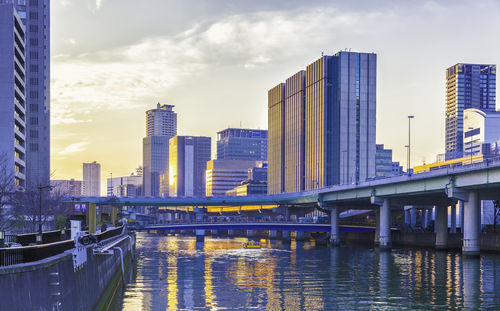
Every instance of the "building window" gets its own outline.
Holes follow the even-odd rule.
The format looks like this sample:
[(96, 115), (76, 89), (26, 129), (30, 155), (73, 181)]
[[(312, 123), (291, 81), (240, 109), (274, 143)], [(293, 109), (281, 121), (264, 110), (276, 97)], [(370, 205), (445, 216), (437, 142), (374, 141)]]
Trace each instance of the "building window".
[(33, 125), (38, 125), (38, 118), (36, 117), (31, 117), (30, 120), (30, 124)]
[(30, 151), (38, 151), (38, 144), (34, 143), (31, 143), (30, 146)]

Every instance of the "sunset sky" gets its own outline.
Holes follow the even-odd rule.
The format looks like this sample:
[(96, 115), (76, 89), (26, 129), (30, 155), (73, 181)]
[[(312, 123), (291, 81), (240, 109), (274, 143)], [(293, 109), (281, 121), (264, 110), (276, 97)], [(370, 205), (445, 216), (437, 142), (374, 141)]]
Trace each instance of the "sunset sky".
[(267, 129), (267, 91), (321, 56), (346, 49), (363, 52), (374, 52), (378, 54), (377, 141), (393, 149), (395, 159), (406, 166), (407, 114), (415, 115), (412, 125), (412, 156), (414, 165), (435, 161), (435, 156), (444, 150), (445, 69), (458, 62), (498, 64), (500, 57), (500, 4), (496, 1), (269, 1), (228, 0), (224, 1), (108, 0), (52, 0), (51, 5), (51, 143), (53, 179), (82, 179), (82, 162), (101, 162), (103, 192), (105, 177), (127, 175), (142, 163), (142, 139), (145, 135), (145, 111), (155, 107), (157, 102), (174, 105), (178, 116), (178, 135), (202, 135), (215, 137), (216, 132), (229, 126)]

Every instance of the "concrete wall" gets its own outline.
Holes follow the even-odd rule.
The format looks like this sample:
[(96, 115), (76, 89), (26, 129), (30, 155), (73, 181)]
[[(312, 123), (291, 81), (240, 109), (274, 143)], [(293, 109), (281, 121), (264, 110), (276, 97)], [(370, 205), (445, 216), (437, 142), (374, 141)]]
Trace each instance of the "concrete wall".
[[(86, 247), (87, 255), (87, 262), (78, 271), (74, 271), (71, 251), (37, 262), (0, 268), (0, 300), (3, 306), (8, 306), (12, 310), (86, 310), (101, 309), (110, 303), (118, 287), (123, 279), (119, 251), (115, 251), (114, 255), (93, 255), (93, 246)], [(128, 239), (117, 245), (123, 250), (124, 256), (125, 275), (127, 279), (131, 272), (132, 258)]]

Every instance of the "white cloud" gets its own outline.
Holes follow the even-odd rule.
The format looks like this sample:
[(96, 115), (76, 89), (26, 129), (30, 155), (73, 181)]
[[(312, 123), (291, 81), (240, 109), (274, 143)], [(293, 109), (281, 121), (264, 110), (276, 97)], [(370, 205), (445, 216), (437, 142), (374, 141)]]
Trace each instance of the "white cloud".
[(76, 143), (74, 143), (69, 145), (61, 151), (57, 153), (59, 154), (57, 155), (67, 155), (81, 152), (86, 150), (86, 146), (88, 145), (88, 142), (84, 141)]

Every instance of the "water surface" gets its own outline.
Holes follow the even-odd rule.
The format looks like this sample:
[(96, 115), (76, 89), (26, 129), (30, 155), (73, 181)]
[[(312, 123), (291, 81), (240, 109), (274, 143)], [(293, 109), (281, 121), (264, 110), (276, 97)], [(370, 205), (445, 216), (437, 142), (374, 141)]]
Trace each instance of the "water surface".
[(127, 285), (116, 307), (123, 310), (335, 310), (374, 310), (455, 309), (459, 308), (500, 310), (500, 255), (484, 255), (479, 259), (463, 259), (459, 252), (438, 252), (427, 249), (395, 249), (390, 252), (384, 252), (364, 247), (345, 246), (334, 248), (316, 245), (312, 242), (294, 242), (285, 245), (279, 241), (260, 240), (265, 248), (258, 250), (241, 248), (246, 238), (206, 238), (204, 243), (197, 243), (194, 237), (182, 236), (160, 236), (137, 233), (137, 268), (134, 282)]

